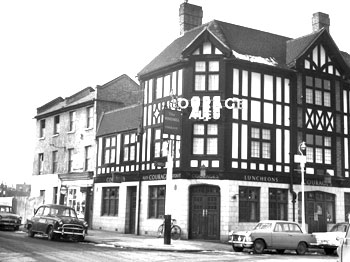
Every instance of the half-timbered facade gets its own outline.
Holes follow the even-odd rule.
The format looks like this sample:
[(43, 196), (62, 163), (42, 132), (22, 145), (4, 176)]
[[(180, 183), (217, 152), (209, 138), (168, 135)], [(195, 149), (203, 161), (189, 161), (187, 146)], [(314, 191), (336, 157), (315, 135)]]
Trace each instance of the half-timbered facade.
[[(136, 147), (139, 161), (132, 170), (132, 165), (117, 165), (115, 171), (102, 172), (119, 191), (127, 192), (128, 187), (135, 187), (137, 213), (135, 223), (137, 234), (155, 234), (165, 215), (169, 214), (176, 219), (182, 230), (182, 238), (226, 240), (229, 230), (248, 229), (261, 219), (277, 219), (301, 221), (301, 174), (299, 164), (295, 162), (294, 155), (301, 153), (307, 156), (305, 179), (306, 221), (309, 232), (324, 231), (334, 223), (344, 221), (346, 213), (350, 211), (349, 155), (350, 75), (350, 55), (338, 49), (329, 32), (329, 17), (321, 13), (314, 14), (314, 31), (309, 35), (294, 39), (214, 20), (202, 26), (201, 20), (202, 8), (184, 2), (180, 8), (181, 35), (142, 70), (138, 76), (144, 91), (141, 120)], [(104, 228), (127, 232), (125, 214), (130, 211), (119, 208), (119, 213), (114, 216), (118, 224), (104, 226)], [(299, 146), (304, 140), (307, 146), (306, 151), (299, 152)], [(196, 24), (188, 28), (185, 21), (197, 21)], [(187, 18), (192, 15), (194, 19)]]

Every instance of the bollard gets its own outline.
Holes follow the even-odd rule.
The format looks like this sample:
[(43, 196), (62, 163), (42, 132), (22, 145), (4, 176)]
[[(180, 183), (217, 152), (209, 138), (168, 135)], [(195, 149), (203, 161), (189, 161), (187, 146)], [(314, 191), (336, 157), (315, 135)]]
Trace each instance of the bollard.
[(164, 229), (163, 227), (164, 233), (164, 244), (166, 245), (170, 245), (171, 243), (171, 215), (165, 215), (164, 218)]

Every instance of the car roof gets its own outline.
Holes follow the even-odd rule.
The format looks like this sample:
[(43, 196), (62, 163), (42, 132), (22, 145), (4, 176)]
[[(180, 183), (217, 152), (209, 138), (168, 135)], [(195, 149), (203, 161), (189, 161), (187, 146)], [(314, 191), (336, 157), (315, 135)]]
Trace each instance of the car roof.
[(42, 204), (44, 205), (40, 205), (40, 207), (45, 206), (45, 207), (58, 208), (68, 208), (73, 209), (71, 207), (63, 205), (51, 204)]
[(280, 220), (263, 220), (258, 223), (288, 223), (299, 224), (297, 223), (292, 221)]

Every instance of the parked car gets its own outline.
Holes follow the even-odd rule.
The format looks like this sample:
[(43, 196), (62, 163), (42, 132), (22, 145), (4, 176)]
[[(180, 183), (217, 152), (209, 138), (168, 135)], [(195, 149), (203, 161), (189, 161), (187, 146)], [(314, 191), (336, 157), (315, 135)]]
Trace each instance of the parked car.
[(306, 253), (311, 243), (316, 241), (315, 237), (311, 234), (303, 233), (303, 232), (298, 224), (294, 222), (275, 220), (266, 220), (260, 222), (250, 231), (230, 232), (230, 238), (229, 243), (231, 243), (234, 251), (239, 252), (243, 251), (244, 248), (252, 248), (254, 252), (260, 254), (266, 249), (275, 249), (280, 254), (284, 253), (285, 250), (296, 250), (297, 254), (301, 255)]
[(337, 253), (339, 257), (339, 258), (338, 262), (346, 262), (350, 261), (350, 228), (348, 225), (346, 233), (343, 239), (340, 240), (340, 243), (338, 248), (337, 249)]
[(320, 248), (324, 249), (325, 253), (329, 255), (333, 254), (340, 244), (340, 240), (344, 238), (346, 233), (346, 231), (349, 225), (350, 224), (346, 222), (342, 222), (336, 224), (331, 228), (329, 232), (317, 232), (311, 233), (316, 237), (316, 241), (315, 243), (311, 243), (311, 246)]
[(22, 219), (21, 216), (14, 213), (12, 207), (7, 205), (0, 205), (0, 227), (3, 228), (13, 228), (13, 230), (18, 230), (21, 224)]
[(73, 208), (67, 206), (61, 205), (57, 205), (50, 204), (46, 205), (42, 205), (34, 212), (34, 216), (30, 219), (28, 219), (25, 226), (27, 230), (29, 237), (34, 237), (35, 234), (47, 235), (49, 240), (53, 240), (61, 238), (66, 239), (70, 239), (76, 241), (83, 241), (85, 237), (85, 233), (87, 229), (87, 223), (83, 221), (78, 218), (76, 212)]

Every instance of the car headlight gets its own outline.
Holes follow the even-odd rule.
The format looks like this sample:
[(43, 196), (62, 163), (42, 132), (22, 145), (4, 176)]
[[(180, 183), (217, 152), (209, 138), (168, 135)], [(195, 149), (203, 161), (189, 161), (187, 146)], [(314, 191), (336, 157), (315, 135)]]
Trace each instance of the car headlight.
[(87, 228), (88, 227), (88, 223), (85, 221), (84, 220), (83, 226)]
[(249, 235), (245, 237), (245, 241), (250, 242), (252, 241), (252, 239), (250, 235)]
[(56, 222), (59, 224), (57, 225), (62, 226), (63, 225), (63, 221), (61, 220), (60, 220)]

